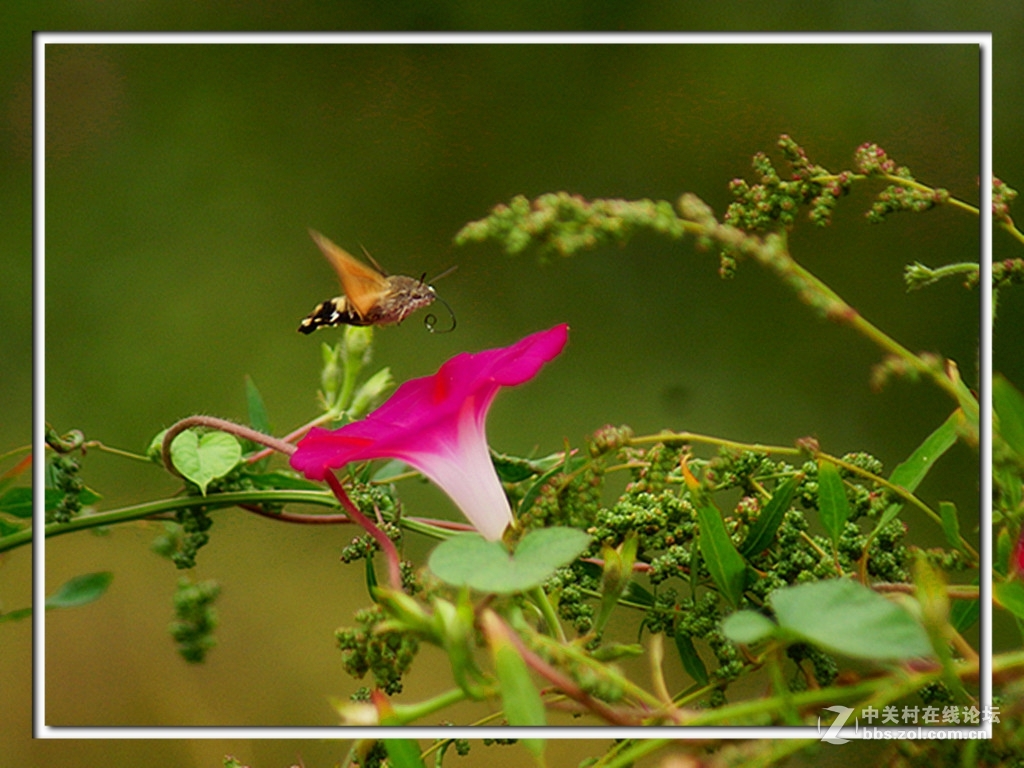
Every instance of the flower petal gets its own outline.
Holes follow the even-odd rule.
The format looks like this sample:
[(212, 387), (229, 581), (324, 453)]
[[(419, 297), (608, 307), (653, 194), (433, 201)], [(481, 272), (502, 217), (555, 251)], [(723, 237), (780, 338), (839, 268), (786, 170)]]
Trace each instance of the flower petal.
[(435, 482), (450, 496), (483, 536), (498, 540), (513, 516), (490, 458), (485, 433), (485, 418), (490, 405), (499, 388), (523, 383), (534, 377), (543, 365), (561, 353), (567, 340), (568, 327), (564, 324), (531, 335), (510, 346), (476, 353), (462, 353), (445, 362), (435, 374), (403, 383), (388, 400), (366, 418), (333, 431), (315, 428), (299, 443), (290, 464), (311, 479), (323, 480), (329, 470), (354, 462), (386, 457), (404, 460)]

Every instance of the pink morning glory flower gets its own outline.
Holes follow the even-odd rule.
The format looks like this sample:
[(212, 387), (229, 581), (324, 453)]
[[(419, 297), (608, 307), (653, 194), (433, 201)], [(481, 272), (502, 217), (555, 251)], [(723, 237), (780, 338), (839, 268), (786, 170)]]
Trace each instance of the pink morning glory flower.
[(314, 427), (299, 443), (289, 463), (312, 480), (324, 480), (329, 471), (352, 462), (391, 457), (408, 463), (443, 489), (473, 525), (487, 540), (499, 540), (513, 516), (490, 456), (484, 428), (487, 412), (500, 387), (519, 385), (533, 378), (544, 364), (559, 355), (567, 340), (568, 326), (563, 324), (531, 335), (510, 346), (473, 353), (462, 353), (445, 362), (434, 375), (407, 381), (399, 387), (389, 399), (367, 417), (332, 431)]

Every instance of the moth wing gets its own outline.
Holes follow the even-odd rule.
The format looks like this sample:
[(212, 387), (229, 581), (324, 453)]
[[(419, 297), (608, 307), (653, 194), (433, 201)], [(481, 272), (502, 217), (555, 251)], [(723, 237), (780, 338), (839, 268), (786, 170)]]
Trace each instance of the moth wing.
[(337, 273), (347, 298), (358, 313), (365, 317), (388, 290), (388, 283), (385, 275), (360, 261), (315, 230), (309, 230), (312, 238)]

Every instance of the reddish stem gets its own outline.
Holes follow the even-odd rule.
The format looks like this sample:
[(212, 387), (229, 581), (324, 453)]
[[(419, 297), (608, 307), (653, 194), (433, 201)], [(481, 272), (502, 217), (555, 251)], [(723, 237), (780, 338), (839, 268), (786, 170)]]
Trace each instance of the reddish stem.
[(400, 558), (394, 544), (382, 530), (356, 507), (349, 497), (333, 471), (328, 471), (325, 478), (332, 491), (348, 514), (349, 518), (360, 525), (371, 535), (381, 548), (388, 562), (390, 586), (397, 591), (402, 591), (402, 582), (400, 568)]

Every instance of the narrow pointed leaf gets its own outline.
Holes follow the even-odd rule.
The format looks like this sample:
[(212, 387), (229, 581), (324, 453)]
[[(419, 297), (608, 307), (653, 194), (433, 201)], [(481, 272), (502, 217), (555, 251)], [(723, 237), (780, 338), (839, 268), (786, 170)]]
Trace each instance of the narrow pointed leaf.
[[(895, 467), (889, 478), (890, 482), (913, 493), (939, 458), (955, 444), (958, 435), (957, 428), (963, 417), (960, 410), (956, 410), (932, 433), (919, 446), (906, 460)], [(901, 500), (889, 505), (879, 520), (876, 531), (887, 524), (902, 510), (904, 504)]]
[(81, 606), (99, 599), (105, 592), (112, 580), (113, 576), (112, 572), (97, 572), (74, 577), (66, 582), (54, 593), (46, 598), (45, 605), (47, 609), (65, 608)]
[(425, 768), (425, 764), (422, 759), (419, 745), (413, 739), (382, 739), (392, 768)]
[(1024, 397), (1004, 376), (995, 376), (992, 382), (992, 393), (993, 405), (998, 421), (996, 427), (999, 433), (1009, 446), (1017, 455), (1020, 460), (1024, 460)]
[(849, 504), (846, 496), (844, 484), (836, 465), (823, 459), (818, 462), (819, 470), (818, 474), (819, 486), (819, 510), (823, 526), (834, 544), (838, 542), (849, 516)]
[(271, 427), (266, 407), (263, 398), (251, 377), (246, 374), (245, 378), (246, 398), (249, 424), (254, 429), (265, 434), (271, 434)]
[(706, 686), (709, 681), (706, 666), (694, 647), (691, 637), (677, 630), (674, 638), (676, 647), (684, 669), (695, 682), (702, 686)]
[(947, 543), (953, 548), (963, 551), (963, 544), (960, 537), (959, 520), (956, 506), (951, 502), (939, 502), (939, 509), (942, 523), (942, 527)]
[(697, 511), (699, 527), (699, 542), (702, 555), (714, 582), (719, 591), (733, 607), (738, 607), (745, 587), (746, 573), (746, 564), (731, 540), (719, 510), (709, 502), (698, 507)]
[(993, 585), (993, 591), (998, 604), (1010, 612), (1019, 620), (1024, 620), (1024, 584), (1018, 581), (1009, 581), (998, 583)]
[(776, 487), (775, 492), (751, 527), (740, 549), (740, 553), (746, 557), (754, 556), (770, 546), (783, 519), (790, 506), (798, 484), (802, 481), (804, 475), (798, 474), (787, 479)]
[[(495, 673), (499, 682), (503, 709), (509, 725), (533, 727), (546, 726), (546, 715), (543, 701), (530, 675), (529, 668), (517, 649), (511, 629), (491, 609), (485, 609), (480, 615), (479, 621), (492, 655)], [(544, 739), (523, 739), (524, 745), (539, 758), (544, 750)]]

